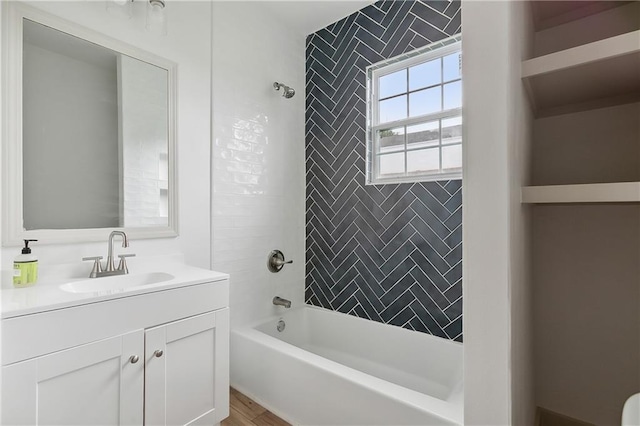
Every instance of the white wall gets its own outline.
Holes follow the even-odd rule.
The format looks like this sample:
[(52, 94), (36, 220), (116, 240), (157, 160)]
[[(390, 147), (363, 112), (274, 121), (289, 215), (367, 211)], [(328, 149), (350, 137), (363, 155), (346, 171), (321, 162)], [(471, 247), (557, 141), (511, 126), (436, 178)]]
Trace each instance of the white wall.
[[(202, 267), (210, 267), (210, 118), (211, 46), (210, 42), (211, 4), (207, 2), (174, 1), (167, 3), (169, 27), (167, 36), (159, 36), (145, 31), (145, 2), (134, 2), (134, 16), (128, 21), (109, 15), (102, 1), (64, 2), (49, 1), (32, 3), (33, 6), (178, 63), (178, 134), (177, 138), (179, 186), (180, 236), (176, 238), (132, 241), (129, 250), (140, 256), (180, 253), (185, 255), (187, 263)], [(41, 264), (77, 262), (84, 256), (105, 255), (107, 247), (106, 240), (109, 233), (105, 233), (105, 241), (97, 243), (83, 243), (64, 245), (46, 245), (45, 241), (34, 244), (34, 253), (39, 254)], [(2, 249), (2, 269), (9, 268), (13, 258), (19, 251), (14, 247)], [(87, 273), (91, 268), (87, 264)]]
[[(0, 141), (4, 142), (6, 136), (5, 125), (5, 119), (6, 107), (3, 102), (0, 102)], [(7, 52), (5, 42), (2, 36), (2, 32), (0, 30), (0, 65), (2, 64), (5, 59), (5, 55)], [(6, 9), (6, 5), (0, 1), (0, 22), (1, 22)], [(0, 149), (0, 176), (4, 176), (4, 167), (2, 163), (2, 149)], [(5, 99), (6, 93), (4, 93), (4, 84), (2, 84), (0, 79), (0, 99)], [(2, 220), (3, 202), (4, 202), (0, 192), (0, 221)], [(0, 322), (0, 343), (2, 340), (2, 327)], [(2, 232), (2, 226), (0, 226), (0, 240), (1, 242), (3, 237)], [(0, 401), (3, 400), (2, 390), (0, 385)], [(0, 68), (0, 77), (5, 78), (2, 74), (2, 65)], [(2, 408), (0, 403), (0, 418), (2, 418)], [(1, 369), (0, 370), (0, 384), (2, 381)], [(2, 360), (0, 355), (0, 365), (3, 365)], [(0, 261), (0, 270), (2, 264)]]
[[(233, 327), (281, 311), (282, 307), (274, 307), (270, 301), (276, 295), (292, 300), (294, 305), (304, 304), (304, 216), (305, 166), (304, 162), (305, 40), (304, 35), (292, 32), (266, 9), (256, 3), (246, 2), (215, 2), (213, 8), (213, 248), (213, 269), (231, 273), (231, 322)], [(267, 255), (273, 248), (282, 250), (286, 258), (295, 261), (276, 274), (267, 271)], [(295, 88), (296, 94), (292, 99), (285, 99), (271, 87), (275, 80)]]
[(465, 353), (464, 370), (465, 396), (465, 425), (484, 425), (533, 424), (530, 299), (527, 231), (528, 227), (528, 212), (519, 205), (519, 188), (527, 180), (528, 146), (530, 115), (520, 80), (520, 62), (528, 47), (525, 3), (493, 1), (462, 1), (464, 100), (465, 135), (463, 205), (464, 227), (464, 254), (463, 289), (465, 297), (464, 316)]
[(463, 313), (465, 342), (464, 347), (465, 425), (505, 425), (510, 423), (509, 315), (509, 239), (508, 230), (509, 193), (507, 164), (508, 154), (507, 92), (508, 66), (508, 5), (498, 2), (468, 1), (462, 3), (463, 47), (463, 87), (465, 131), (463, 207), (463, 233), (464, 249), (463, 290), (465, 301)]
[(462, 2), (462, 25), (464, 29), (463, 52), (463, 95), (465, 102), (465, 130), (463, 210), (464, 271), (463, 289), (465, 301), (463, 314), (464, 322), (464, 351), (465, 425), (509, 425), (510, 407), (509, 335), (511, 331), (509, 325), (509, 236), (508, 136), (507, 81), (509, 74), (507, 59), (508, 52), (508, 8), (504, 2)]

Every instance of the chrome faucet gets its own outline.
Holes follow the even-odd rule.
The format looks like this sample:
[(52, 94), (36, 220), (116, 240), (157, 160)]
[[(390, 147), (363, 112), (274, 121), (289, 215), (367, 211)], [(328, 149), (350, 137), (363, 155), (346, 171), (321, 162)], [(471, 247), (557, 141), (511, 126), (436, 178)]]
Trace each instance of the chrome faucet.
[(129, 244), (127, 236), (123, 231), (112, 231), (109, 236), (108, 243), (108, 253), (104, 270), (101, 263), (102, 256), (85, 257), (81, 260), (86, 261), (92, 260), (94, 263), (92, 270), (89, 276), (91, 278), (95, 278), (107, 276), (122, 275), (129, 273), (126, 261), (126, 257), (134, 257), (136, 254), (125, 254), (117, 255), (120, 259), (117, 269), (114, 264), (113, 253), (113, 237), (118, 235), (122, 237), (122, 247), (127, 248)]
[(272, 301), (273, 304), (277, 306), (282, 306), (286, 308), (290, 308), (291, 306), (291, 301), (288, 300), (277, 296), (275, 296)]

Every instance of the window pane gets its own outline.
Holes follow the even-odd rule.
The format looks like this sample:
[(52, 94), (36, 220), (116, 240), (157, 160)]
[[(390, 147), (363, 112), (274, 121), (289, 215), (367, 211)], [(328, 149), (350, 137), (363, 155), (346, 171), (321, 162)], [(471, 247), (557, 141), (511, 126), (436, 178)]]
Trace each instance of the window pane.
[(386, 129), (378, 131), (379, 151), (377, 152), (384, 153), (392, 152), (405, 149), (404, 141), (404, 137), (405, 131), (403, 126), (398, 128), (390, 129)]
[(444, 76), (443, 81), (449, 81), (459, 79), (461, 78), (461, 71), (460, 73), (461, 65), (461, 54), (462, 53), (459, 52), (443, 57), (443, 66)]
[(410, 94), (409, 102), (410, 104), (409, 108), (410, 112), (409, 116), (412, 117), (441, 111), (441, 87), (439, 86), (429, 89), (423, 90)]
[(393, 121), (405, 118), (407, 118), (407, 96), (405, 95), (400, 96), (385, 100), (379, 103), (379, 122), (382, 123)]
[(440, 58), (409, 68), (409, 89), (414, 90), (435, 85), (441, 83), (441, 59)]
[(435, 121), (407, 127), (407, 143), (409, 149), (419, 148), (423, 148), (431, 146), (438, 145), (440, 136), (439, 121)]
[(462, 105), (462, 92), (461, 81), (450, 83), (444, 85), (444, 96), (443, 109), (446, 110), (456, 108), (460, 108)]
[(430, 149), (411, 151), (407, 151), (407, 173), (430, 173), (439, 171), (439, 148), (432, 148)]
[(399, 153), (390, 154), (382, 155), (378, 156), (379, 166), (379, 176), (382, 177), (400, 174), (404, 174), (404, 151)]
[(443, 171), (450, 171), (462, 168), (462, 145), (452, 145), (448, 146), (442, 147), (442, 165)]
[(462, 116), (442, 120), (442, 144), (460, 143), (462, 140)]
[(403, 69), (394, 73), (383, 76), (379, 78), (379, 99), (381, 99), (395, 95), (407, 92), (407, 70)]

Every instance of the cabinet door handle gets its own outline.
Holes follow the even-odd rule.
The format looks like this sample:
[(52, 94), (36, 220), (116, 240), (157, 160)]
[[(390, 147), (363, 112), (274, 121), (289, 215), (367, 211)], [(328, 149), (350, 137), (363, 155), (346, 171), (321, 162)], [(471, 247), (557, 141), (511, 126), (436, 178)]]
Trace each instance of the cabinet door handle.
[(163, 355), (163, 351), (161, 350), (158, 350), (154, 351), (154, 356), (159, 358), (160, 357)]
[(137, 363), (139, 361), (139, 357), (136, 355), (132, 355), (129, 359), (130, 363), (133, 364)]

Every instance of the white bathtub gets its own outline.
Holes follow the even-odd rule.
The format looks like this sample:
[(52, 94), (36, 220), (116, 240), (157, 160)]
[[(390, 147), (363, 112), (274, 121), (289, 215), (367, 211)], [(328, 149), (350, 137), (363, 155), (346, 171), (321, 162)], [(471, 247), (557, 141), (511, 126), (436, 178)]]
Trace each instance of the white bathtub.
[[(306, 306), (249, 326), (231, 330), (231, 385), (292, 424), (303, 425), (446, 425), (463, 423), (462, 344), (424, 334), (315, 307)], [(281, 317), (287, 326), (283, 332), (278, 332), (276, 326)]]

